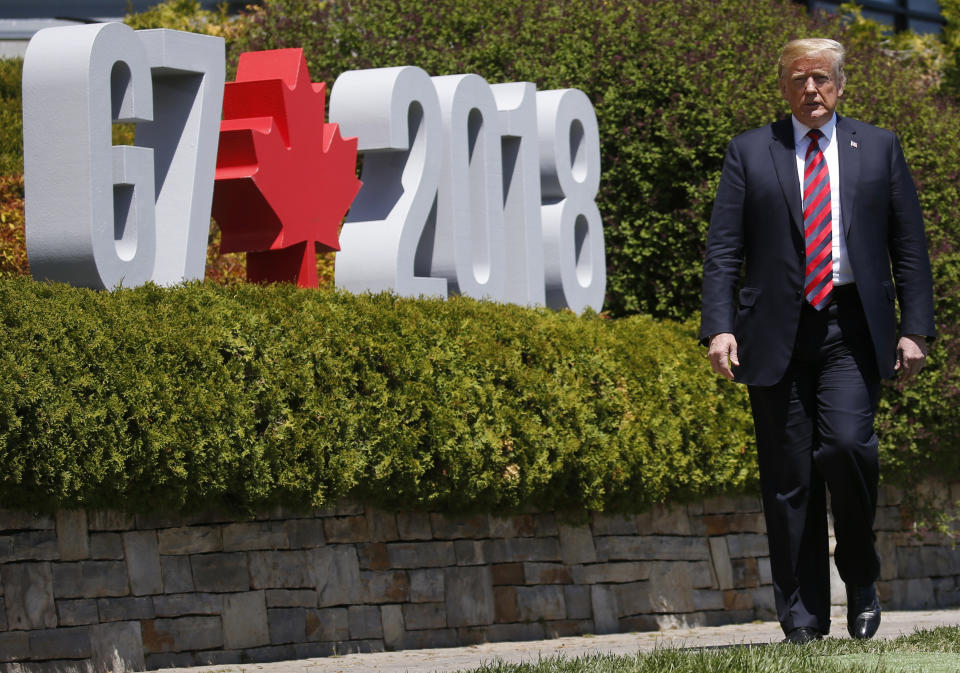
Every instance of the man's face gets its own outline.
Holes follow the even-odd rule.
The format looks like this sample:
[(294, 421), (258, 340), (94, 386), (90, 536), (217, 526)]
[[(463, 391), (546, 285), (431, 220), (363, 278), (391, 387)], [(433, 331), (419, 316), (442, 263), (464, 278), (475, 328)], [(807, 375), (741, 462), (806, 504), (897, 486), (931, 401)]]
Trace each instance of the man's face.
[(838, 98), (843, 94), (843, 87), (837, 80), (829, 57), (822, 54), (800, 57), (782, 71), (779, 84), (782, 95), (789, 104), (793, 114), (800, 122), (811, 128), (819, 128), (832, 117)]

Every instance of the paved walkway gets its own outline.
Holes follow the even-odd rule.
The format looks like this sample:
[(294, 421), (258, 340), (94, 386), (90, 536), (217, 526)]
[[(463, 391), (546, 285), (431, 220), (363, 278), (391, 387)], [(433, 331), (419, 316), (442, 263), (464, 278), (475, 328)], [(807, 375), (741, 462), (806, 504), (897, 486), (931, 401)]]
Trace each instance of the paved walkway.
[[(498, 660), (508, 663), (535, 662), (540, 658), (559, 656), (570, 658), (593, 654), (611, 654), (628, 655), (662, 646), (679, 647), (712, 647), (738, 644), (778, 642), (783, 638), (777, 622), (760, 623), (670, 630), (654, 632), (561, 638), (543, 641), (490, 643), (465, 647), (357, 654), (263, 664), (223, 665), (177, 669), (162, 669), (166, 672), (193, 673), (429, 673), (469, 670)], [(916, 629), (947, 625), (960, 625), (960, 609), (953, 610), (884, 612), (878, 637), (889, 638), (911, 633)], [(834, 615), (832, 628), (835, 637), (846, 637), (844, 618)]]

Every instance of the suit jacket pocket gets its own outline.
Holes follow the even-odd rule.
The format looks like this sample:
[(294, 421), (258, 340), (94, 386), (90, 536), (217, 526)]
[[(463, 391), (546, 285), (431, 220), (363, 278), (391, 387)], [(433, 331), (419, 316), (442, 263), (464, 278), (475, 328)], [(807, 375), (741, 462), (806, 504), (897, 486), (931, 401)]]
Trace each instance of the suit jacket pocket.
[(891, 281), (883, 281), (882, 285), (886, 293), (887, 297), (889, 301), (894, 302), (896, 298), (896, 294), (894, 286)]
[(739, 292), (739, 306), (741, 310), (753, 308), (759, 296), (761, 291), (759, 288), (747, 287), (742, 287)]

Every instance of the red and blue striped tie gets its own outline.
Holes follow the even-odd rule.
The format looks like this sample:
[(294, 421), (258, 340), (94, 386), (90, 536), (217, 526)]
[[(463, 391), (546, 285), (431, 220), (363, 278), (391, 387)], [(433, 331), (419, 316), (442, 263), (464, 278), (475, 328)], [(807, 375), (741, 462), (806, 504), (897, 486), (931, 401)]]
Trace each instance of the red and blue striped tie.
[(804, 293), (806, 300), (818, 311), (828, 304), (833, 288), (832, 240), (832, 227), (830, 185), (827, 163), (819, 145), (819, 138), (824, 135), (818, 130), (814, 129), (807, 134), (811, 141), (806, 152), (803, 187), (803, 211), (806, 255)]

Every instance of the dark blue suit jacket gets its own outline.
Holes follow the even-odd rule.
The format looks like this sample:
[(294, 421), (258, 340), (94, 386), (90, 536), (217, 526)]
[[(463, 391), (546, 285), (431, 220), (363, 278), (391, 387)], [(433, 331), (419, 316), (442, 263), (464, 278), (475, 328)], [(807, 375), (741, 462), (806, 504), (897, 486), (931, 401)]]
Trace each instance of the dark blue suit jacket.
[[(801, 310), (805, 258), (801, 194), (797, 172), (792, 122), (789, 118), (747, 132), (733, 139), (728, 148), (710, 223), (704, 269), (701, 341), (716, 333), (731, 332), (737, 338), (740, 367), (733, 368), (737, 382), (767, 387), (781, 380), (793, 352)], [(851, 266), (867, 320), (880, 375), (885, 378), (893, 377), (897, 339), (895, 300), (900, 302), (900, 333), (934, 336), (932, 280), (920, 204), (896, 134), (856, 120), (838, 117), (836, 129), (842, 221)]]

